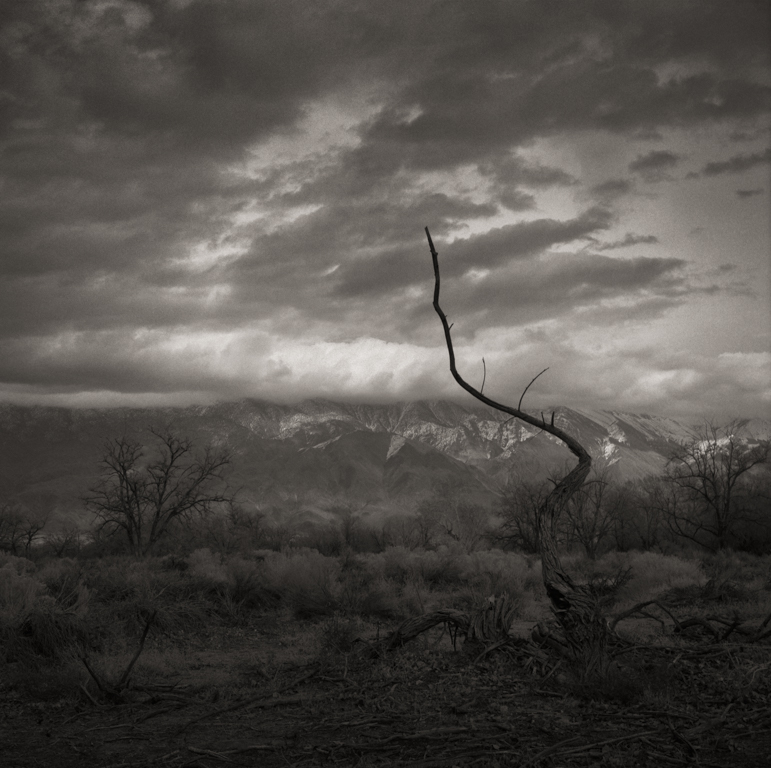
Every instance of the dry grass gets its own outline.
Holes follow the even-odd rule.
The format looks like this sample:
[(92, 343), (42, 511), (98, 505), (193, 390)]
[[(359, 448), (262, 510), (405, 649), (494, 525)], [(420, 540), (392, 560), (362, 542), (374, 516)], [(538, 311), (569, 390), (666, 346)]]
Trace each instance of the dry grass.
[[(537, 559), (499, 551), (465, 552), (447, 547), (429, 552), (392, 548), (383, 553), (326, 557), (313, 550), (301, 549), (224, 557), (202, 548), (188, 556), (138, 561), (126, 557), (84, 562), (64, 558), (37, 566), (24, 558), (0, 557), (0, 633), (4, 661), (35, 670), (55, 660), (61, 665), (76, 653), (88, 652), (109, 678), (134, 650), (148, 614), (157, 612), (148, 644), (135, 670), (136, 678), (165, 679), (183, 666), (187, 647), (207, 641), (202, 628), (238, 627), (270, 633), (269, 627), (295, 625), (308, 636), (301, 643), (308, 652), (342, 650), (350, 646), (353, 634), (374, 636), (379, 628), (428, 612), (450, 607), (472, 613), (492, 595), (505, 595), (514, 604), (517, 633), (527, 635), (527, 627), (549, 616)], [(576, 555), (569, 558), (571, 570), (587, 580), (607, 578), (624, 569), (630, 569), (630, 580), (617, 590), (614, 614), (646, 600), (679, 600), (692, 615), (698, 605), (725, 615), (739, 614), (759, 621), (771, 611), (771, 559), (725, 553), (704, 560), (653, 553), (612, 553), (593, 563)], [(669, 624), (639, 617), (619, 625), (627, 639), (645, 641), (665, 635)]]
[[(493, 652), (480, 657), (478, 648), (454, 646), (446, 627), (438, 625), (401, 649), (373, 656), (377, 642), (405, 618), (452, 606), (471, 611), (494, 593), (505, 594), (517, 606), (516, 634), (524, 634), (546, 611), (538, 560), (501, 552), (458, 553), (445, 549), (428, 553), (406, 551), (330, 558), (309, 550), (222, 557), (203, 549), (184, 559), (61, 561), (35, 566), (19, 559), (0, 561), (0, 612), (6, 661), (0, 673), (0, 708), (4, 697), (14, 717), (15, 756), (22, 754), (40, 730), (39, 713), (44, 711), (58, 744), (73, 744), (72, 766), (94, 748), (92, 764), (211, 765), (244, 759), (267, 766), (308, 763), (318, 758), (341, 764), (432, 764), (497, 763), (647, 765), (651, 749), (679, 765), (697, 757), (704, 765), (748, 766), (767, 750), (762, 741), (771, 682), (766, 646), (716, 645), (701, 636), (675, 636), (657, 626), (657, 648), (628, 649), (609, 664), (587, 670), (544, 653)], [(625, 553), (593, 563), (576, 558), (571, 564), (587, 580), (631, 568), (631, 580), (618, 591), (625, 604), (693, 590), (696, 602), (683, 603), (680, 611), (771, 611), (770, 560), (726, 555), (705, 561), (657, 554)], [(134, 655), (149, 608), (158, 613), (125, 693), (125, 706), (108, 705), (75, 653), (87, 644), (90, 661), (102, 680), (118, 680)], [(49, 625), (33, 632), (37, 645), (8, 659), (8, 650), (24, 636), (32, 616), (44, 616)], [(70, 765), (41, 742), (40, 764)], [(66, 633), (61, 616), (76, 616), (87, 636)], [(623, 623), (633, 637), (644, 621)]]

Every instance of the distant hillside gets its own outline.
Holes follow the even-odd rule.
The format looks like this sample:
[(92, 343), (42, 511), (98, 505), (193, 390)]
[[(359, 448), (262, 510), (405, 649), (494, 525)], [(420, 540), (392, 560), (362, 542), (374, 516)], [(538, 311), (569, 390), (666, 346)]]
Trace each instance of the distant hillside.
[[(229, 448), (235, 454), (230, 484), (240, 489), (246, 504), (283, 506), (323, 513), (325, 506), (344, 499), (382, 509), (410, 508), (438, 482), (458, 482), (481, 501), (489, 501), (506, 478), (540, 478), (571, 461), (570, 453), (552, 437), (486, 407), (475, 408), (442, 401), (425, 401), (380, 405), (345, 404), (315, 399), (291, 406), (247, 400), (208, 406), (138, 409), (72, 409), (0, 405), (0, 500), (19, 500), (32, 507), (55, 511), (60, 518), (79, 518), (83, 513), (79, 498), (95, 480), (104, 440), (124, 434), (139, 435), (150, 426), (171, 425), (177, 432), (190, 436), (201, 446), (208, 443)], [(671, 447), (696, 435), (696, 427), (669, 418), (604, 411), (580, 411), (557, 407), (554, 423), (577, 436), (593, 456), (610, 464), (621, 481), (661, 472)], [(771, 421), (751, 420), (739, 424), (746, 439), (767, 439), (771, 434)]]

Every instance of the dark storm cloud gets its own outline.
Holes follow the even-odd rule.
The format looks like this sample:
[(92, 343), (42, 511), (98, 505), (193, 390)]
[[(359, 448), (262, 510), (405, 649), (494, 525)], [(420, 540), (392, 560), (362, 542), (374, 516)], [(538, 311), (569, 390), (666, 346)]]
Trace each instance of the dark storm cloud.
[[(350, 66), (355, 60), (361, 68), (383, 56), (390, 59), (388, 35), (380, 37), (375, 30), (380, 12), (349, 7), (328, 15), (302, 2), (269, 2), (197, 0), (187, 3), (145, 1), (106, 3), (30, 0), (5, 3), (7, 81), (21, 97), (12, 100), (6, 120), (52, 116), (63, 122), (95, 121), (108, 132), (130, 136), (141, 135), (158, 139), (158, 150), (228, 154), (246, 142), (277, 127), (291, 125), (299, 115), (304, 101), (333, 86), (350, 80)], [(400, 33), (408, 33), (411, 14), (405, 7), (400, 15)], [(395, 71), (399, 72), (399, 60), (392, 61)]]
[(469, 269), (494, 268), (512, 260), (525, 259), (542, 252), (553, 246), (578, 240), (609, 227), (613, 218), (610, 212), (602, 208), (592, 208), (575, 218), (564, 221), (541, 219), (511, 225), (491, 230), (483, 235), (454, 242), (447, 248), (450, 271), (460, 273)]
[(512, 156), (494, 163), (481, 163), (479, 169), (483, 175), (491, 177), (499, 184), (508, 186), (519, 185), (524, 185), (532, 187), (571, 186), (578, 183), (577, 179), (570, 174), (561, 169), (540, 164), (529, 163), (520, 157)]
[[(521, 262), (479, 278), (447, 280), (443, 269), (441, 306), (452, 322), (454, 338), (461, 342), (470, 341), (480, 331), (515, 325), (525, 325), (543, 320), (568, 317), (582, 327), (591, 326), (611, 327), (634, 321), (652, 320), (682, 303), (701, 288), (685, 272), (687, 265), (683, 260), (651, 258), (618, 259), (591, 253), (566, 254), (537, 264)], [(399, 315), (401, 320), (400, 331), (406, 337), (419, 339), (424, 342), (436, 336), (435, 319), (427, 289), (425, 300), (419, 304), (405, 305)], [(433, 287), (433, 281), (425, 287)]]
[(666, 150), (656, 150), (639, 156), (629, 164), (629, 170), (634, 173), (638, 173), (646, 177), (659, 175), (665, 171), (673, 168), (679, 163), (679, 157), (675, 154)]
[(518, 143), (525, 142), (536, 135), (548, 135), (568, 130), (600, 129), (631, 133), (661, 125), (684, 126), (759, 113), (767, 108), (771, 89), (748, 81), (725, 83), (710, 73), (662, 83), (652, 69), (626, 63), (621, 53), (618, 61), (590, 61), (568, 67), (568, 61), (548, 71), (526, 71), (509, 80), (503, 72), (465, 72), (452, 68), (419, 80), (402, 95), (405, 106), (416, 103), (423, 111), (415, 118), (406, 122), (400, 110), (384, 110), (364, 135), (368, 166), (376, 168), (399, 168), (434, 169), (456, 164), (484, 161)]
[(612, 179), (595, 186), (591, 190), (597, 199), (608, 202), (611, 202), (630, 193), (633, 189), (633, 183), (626, 179)]
[(502, 206), (515, 212), (535, 208), (535, 197), (521, 187), (540, 189), (551, 187), (567, 187), (577, 185), (577, 181), (573, 176), (561, 169), (540, 164), (529, 163), (519, 157), (511, 156), (495, 162), (484, 162), (479, 164), (478, 168), (483, 177), (489, 178), (491, 182), (491, 194)]
[[(285, 286), (289, 293), (306, 290), (323, 290), (318, 279), (321, 273), (338, 266), (335, 281), (340, 275), (355, 272), (363, 266), (363, 289), (369, 292), (385, 289), (384, 280), (409, 281), (407, 265), (428, 222), (439, 235), (446, 234), (457, 222), (475, 218), (485, 218), (495, 213), (498, 208), (489, 204), (479, 204), (467, 199), (429, 192), (402, 195), (402, 199), (373, 195), (357, 202), (349, 199), (322, 208), (273, 233), (259, 235), (254, 238), (250, 251), (233, 265), (231, 275), (234, 283), (241, 288), (259, 289), (262, 284), (270, 293)], [(389, 270), (397, 273), (390, 276), (386, 274)]]
[(700, 173), (706, 176), (713, 176), (728, 173), (740, 173), (760, 165), (771, 162), (771, 148), (762, 153), (742, 154), (733, 156), (725, 161), (714, 161), (706, 164)]
[(638, 235), (631, 233), (627, 233), (623, 239), (605, 243), (599, 243), (595, 245), (596, 249), (602, 251), (633, 246), (633, 245), (646, 244), (650, 245), (659, 243), (659, 239), (653, 235)]
[[(540, 219), (493, 229), (486, 233), (455, 241), (445, 246), (436, 238), (436, 246), (443, 254), (443, 273), (450, 277), (462, 275), (470, 270), (494, 269), (513, 261), (528, 259), (556, 245), (567, 243), (586, 237), (609, 226), (611, 217), (604, 209), (591, 209), (574, 219), (563, 221)], [(415, 283), (424, 281), (426, 277), (426, 264), (415, 258), (415, 247), (413, 243), (410, 248), (399, 248), (372, 257), (353, 261), (341, 268), (336, 291), (339, 295), (352, 296), (401, 289)]]
[(736, 192), (737, 196), (741, 199), (745, 199), (764, 194), (765, 190), (761, 189), (751, 189), (749, 190), (737, 190)]
[[(0, 283), (0, 322), (4, 336), (12, 337), (50, 335), (75, 331), (155, 328), (169, 331), (177, 329), (202, 330), (223, 328), (249, 320), (248, 305), (233, 305), (221, 301), (211, 302), (210, 297), (217, 286), (203, 276), (196, 280), (187, 278), (184, 291), (176, 285), (158, 286), (132, 276), (95, 277), (90, 280), (68, 279), (52, 276), (12, 279)], [(263, 313), (275, 310), (275, 306), (264, 303)]]
[[(628, 296), (632, 305), (638, 292), (651, 291), (658, 294), (659, 299), (673, 300), (689, 290), (689, 282), (681, 273), (686, 264), (682, 260), (640, 257), (632, 259), (616, 259), (595, 254), (575, 254), (540, 266), (538, 270), (521, 271), (514, 269), (506, 273), (498, 273), (469, 285), (464, 285), (464, 294), (453, 302), (454, 311), (477, 313), (481, 307), (484, 313), (497, 321), (520, 320), (533, 313), (543, 316), (559, 315), (583, 306), (591, 306), (604, 299)], [(626, 307), (619, 312), (622, 317)]]

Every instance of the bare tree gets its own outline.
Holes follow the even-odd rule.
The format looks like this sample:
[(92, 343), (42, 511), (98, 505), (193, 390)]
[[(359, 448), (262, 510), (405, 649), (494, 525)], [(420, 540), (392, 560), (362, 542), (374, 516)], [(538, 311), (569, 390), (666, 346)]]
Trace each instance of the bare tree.
[(64, 557), (70, 554), (76, 554), (80, 551), (83, 541), (83, 536), (82, 532), (78, 526), (73, 524), (69, 524), (62, 527), (57, 533), (47, 536), (46, 543), (55, 557)]
[(460, 500), (449, 509), (442, 518), (440, 524), (445, 535), (450, 539), (460, 544), (466, 552), (470, 553), (480, 548), (484, 542), (489, 540), (490, 528), (490, 516), (488, 510), (482, 505), (468, 501)]
[(177, 436), (168, 428), (164, 431), (149, 430), (156, 439), (157, 445), (155, 454), (147, 460), (144, 444), (127, 437), (107, 440), (101, 466), (101, 480), (83, 500), (96, 517), (98, 533), (123, 532), (131, 552), (141, 556), (147, 555), (175, 522), (210, 513), (218, 507), (233, 504), (233, 495), (224, 486), (224, 473), (231, 461), (229, 452), (208, 447), (196, 454), (192, 440)]
[(46, 527), (48, 520), (48, 514), (34, 514), (20, 505), (5, 502), (0, 507), (0, 550), (8, 551), (15, 556), (23, 555), (29, 557), (41, 531)]
[(362, 514), (369, 505), (369, 501), (358, 502), (347, 498), (337, 498), (324, 509), (334, 517), (334, 525), (339, 542), (341, 551), (358, 549), (363, 536), (363, 521)]
[(605, 541), (609, 539), (619, 518), (625, 499), (622, 489), (612, 486), (610, 468), (606, 466), (593, 472), (593, 476), (573, 496), (564, 509), (570, 528), (571, 539), (582, 546), (588, 558), (595, 560)]
[[(495, 535), (495, 540), (504, 545), (519, 549), (528, 554), (540, 554), (540, 544), (538, 534), (538, 517), (540, 509), (553, 486), (547, 479), (542, 482), (510, 480), (502, 490), (497, 511), (503, 520)], [(552, 537), (557, 540), (559, 519), (552, 519)]]
[(390, 516), (384, 521), (380, 536), (383, 549), (394, 546), (414, 550), (423, 546), (421, 534), (416, 515), (395, 514)]
[(48, 514), (40, 513), (42, 514), (30, 514), (26, 516), (22, 526), (24, 554), (27, 558), (31, 556), (33, 547), (37, 541), (40, 533), (44, 530), (48, 523)]
[(484, 395), (483, 388), (478, 390), (466, 382), (457, 370), (450, 325), (439, 304), (440, 278), (438, 255), (427, 227), (426, 233), (431, 253), (434, 272), (433, 306), (443, 327), (451, 374), (458, 384), (476, 399), (491, 407), (544, 431), (562, 441), (578, 460), (576, 466), (561, 479), (545, 498), (538, 512), (538, 538), (542, 560), (543, 581), (555, 615), (561, 627), (571, 652), (584, 660), (588, 671), (604, 666), (607, 659), (605, 651), (608, 637), (607, 623), (601, 613), (598, 601), (591, 589), (576, 584), (562, 567), (553, 535), (553, 524), (571, 498), (583, 485), (591, 469), (592, 461), (590, 454), (573, 436), (554, 424), (554, 413), (548, 422), (542, 415), (540, 419), (521, 410), (522, 401), (528, 389), (541, 373), (533, 379), (524, 390), (516, 408), (502, 404)]
[(228, 555), (238, 552), (244, 553), (261, 546), (263, 534), (262, 524), (263, 516), (258, 510), (249, 510), (239, 504), (227, 504), (222, 514), (207, 516), (186, 525), (184, 535), (175, 531), (175, 539), (183, 547), (192, 548), (207, 547), (213, 551)]
[(410, 522), (410, 527), (413, 532), (411, 537), (416, 541), (415, 546), (424, 549), (435, 548), (441, 528), (442, 509), (440, 500), (435, 496), (429, 496), (420, 500), (417, 504), (414, 517)]
[(665, 512), (668, 524), (676, 535), (694, 542), (710, 550), (719, 550), (728, 546), (738, 524), (756, 522), (751, 511), (750, 477), (753, 469), (768, 462), (770, 446), (768, 441), (748, 442), (736, 435), (740, 424), (733, 422), (722, 428), (708, 423), (694, 440), (682, 444), (672, 452), (666, 470), (666, 478), (676, 492), (667, 496)]
[(413, 522), (419, 546), (428, 549), (441, 542), (442, 538), (457, 542), (469, 553), (478, 548), (488, 535), (489, 521), (489, 514), (485, 508), (477, 502), (464, 484), (460, 480), (450, 479), (433, 483), (431, 494), (421, 499), (417, 506)]
[(659, 477), (649, 477), (627, 485), (626, 505), (616, 519), (614, 530), (616, 549), (623, 550), (638, 547), (645, 551), (649, 551), (661, 545), (670, 534), (666, 525), (666, 512), (671, 505), (673, 489)]
[(0, 550), (6, 551), (15, 556), (19, 555), (24, 537), (22, 528), (23, 522), (23, 516), (21, 510), (18, 505), (5, 502), (0, 507)]
[(261, 539), (265, 514), (255, 507), (251, 511), (238, 504), (230, 504), (228, 509), (227, 518), (227, 523), (234, 536), (242, 537), (243, 545), (254, 547), (259, 546)]

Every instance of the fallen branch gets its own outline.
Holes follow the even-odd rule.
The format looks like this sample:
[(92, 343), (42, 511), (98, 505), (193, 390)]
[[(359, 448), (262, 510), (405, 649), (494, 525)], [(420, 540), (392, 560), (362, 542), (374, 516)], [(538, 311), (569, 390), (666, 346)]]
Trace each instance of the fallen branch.
[[(210, 717), (232, 712), (253, 705), (257, 706), (258, 702), (273, 701), (273, 696), (281, 692), (288, 690), (313, 677), (319, 672), (318, 667), (314, 667), (313, 669), (291, 682), (284, 685), (269, 694), (263, 693), (221, 709), (217, 709), (187, 722), (179, 729), (178, 733), (182, 733), (190, 726), (198, 723)], [(271, 704), (264, 704), (264, 706), (271, 706)]]
[(440, 624), (445, 624), (452, 631), (463, 633), (467, 641), (475, 641), (488, 645), (506, 642), (509, 638), (508, 633), (516, 611), (516, 604), (506, 595), (488, 598), (484, 606), (471, 615), (454, 609), (442, 609), (415, 617), (406, 620), (387, 636), (381, 645), (373, 651), (377, 655), (383, 651), (388, 651), (401, 646), (427, 631)]
[(241, 754), (252, 751), (275, 751), (281, 747), (270, 745), (251, 745), (245, 747), (217, 752), (210, 750), (189, 746), (186, 748), (193, 753), (213, 757), (231, 762), (227, 756), (232, 755)]
[(771, 636), (771, 629), (764, 632), (765, 627), (768, 626), (771, 621), (771, 612), (761, 624), (758, 628), (754, 636), (748, 639), (748, 642), (756, 642), (767, 637)]
[(664, 626), (663, 622), (655, 616), (643, 612), (643, 609), (652, 605), (657, 607), (669, 616), (672, 620), (676, 628), (681, 626), (680, 623), (667, 607), (656, 600), (650, 600), (638, 604), (626, 611), (614, 617), (609, 623), (609, 627), (613, 631), (620, 622), (637, 614), (656, 620)]
[[(699, 626), (711, 633), (716, 641), (725, 641), (734, 632), (743, 636), (742, 642), (756, 642), (771, 634), (771, 629), (767, 632), (762, 632), (765, 622), (756, 630), (750, 628), (736, 616), (732, 619), (728, 619), (722, 616), (711, 615), (704, 617), (692, 617), (681, 621), (674, 631), (678, 634), (691, 627)], [(725, 631), (721, 633), (718, 627), (713, 626), (710, 622), (727, 627)]]
[(582, 738), (580, 737), (575, 737), (564, 740), (544, 749), (524, 765), (529, 767), (534, 766), (544, 758), (550, 755), (557, 753), (561, 755), (575, 754), (592, 749), (612, 744), (656, 734), (656, 729), (636, 733), (581, 745), (564, 749), (562, 748), (572, 744)]
[(381, 740), (363, 743), (349, 742), (338, 742), (336, 746), (349, 748), (359, 751), (365, 751), (382, 749), (393, 742), (398, 741), (409, 741), (440, 738), (446, 740), (449, 735), (458, 734), (469, 732), (469, 728), (464, 726), (451, 726), (409, 733), (405, 733), (393, 734)]
[(157, 611), (153, 611), (147, 621), (142, 635), (140, 641), (139, 646), (133, 658), (132, 658), (117, 684), (117, 688), (120, 690), (127, 686), (132, 670), (143, 650), (145, 642), (151, 626), (156, 618)]
[[(734, 633), (742, 636), (741, 643), (754, 643), (771, 636), (771, 629), (765, 629), (771, 622), (771, 613), (756, 629), (751, 627), (736, 614), (731, 618), (718, 615), (698, 616), (678, 619), (667, 606), (656, 600), (650, 600), (638, 604), (614, 617), (608, 624), (612, 632), (620, 622), (632, 617), (640, 616), (657, 621), (664, 629), (666, 625), (662, 619), (644, 610), (649, 606), (656, 606), (672, 620), (674, 634), (681, 634), (693, 627), (700, 627), (710, 633), (715, 642), (725, 642)], [(721, 631), (720, 626), (726, 628)]]
[(469, 630), (470, 622), (468, 614), (452, 609), (442, 609), (437, 611), (420, 615), (406, 620), (386, 637), (382, 645), (382, 650), (388, 651), (401, 646), (423, 633), (440, 624), (445, 624), (465, 634)]
[(96, 700), (89, 692), (86, 688), (84, 684), (80, 684), (80, 689), (91, 702), (94, 706), (98, 706), (98, 702)]
[[(147, 620), (136, 652), (119, 679), (116, 683), (111, 683), (100, 676), (90, 665), (87, 656), (83, 654), (80, 659), (91, 677), (95, 682), (100, 691), (111, 701), (118, 703), (123, 700), (123, 691), (128, 688), (132, 671), (143, 650), (145, 642), (151, 627), (155, 620), (157, 612), (154, 610)], [(93, 697), (86, 691), (87, 696), (93, 701)]]

